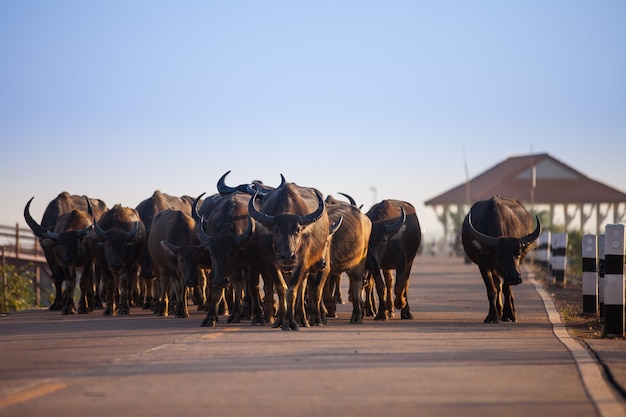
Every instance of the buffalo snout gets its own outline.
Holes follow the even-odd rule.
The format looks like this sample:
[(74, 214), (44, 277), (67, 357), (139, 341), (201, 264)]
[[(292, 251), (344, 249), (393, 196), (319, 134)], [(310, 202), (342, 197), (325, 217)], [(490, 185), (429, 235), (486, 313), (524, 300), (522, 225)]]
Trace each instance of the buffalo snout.
[(505, 284), (510, 285), (517, 285), (522, 283), (522, 279), (521, 275), (512, 275), (514, 276), (509, 276), (505, 277), (504, 282)]

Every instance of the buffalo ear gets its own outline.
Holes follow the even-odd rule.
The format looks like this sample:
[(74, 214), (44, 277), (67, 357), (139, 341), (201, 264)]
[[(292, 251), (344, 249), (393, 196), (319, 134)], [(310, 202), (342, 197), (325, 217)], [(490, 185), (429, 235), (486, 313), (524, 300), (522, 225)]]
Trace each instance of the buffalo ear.
[(46, 238), (41, 241), (41, 246), (44, 247), (51, 247), (55, 245), (55, 241), (52, 239)]
[(477, 249), (480, 254), (487, 252), (487, 248), (480, 243), (480, 242), (476, 240), (472, 240), (471, 242), (473, 246)]

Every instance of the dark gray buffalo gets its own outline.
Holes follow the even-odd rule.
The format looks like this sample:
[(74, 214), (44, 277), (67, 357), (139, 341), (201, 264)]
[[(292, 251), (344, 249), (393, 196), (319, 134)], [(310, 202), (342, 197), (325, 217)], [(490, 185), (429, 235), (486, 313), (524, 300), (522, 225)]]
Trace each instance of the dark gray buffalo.
[(203, 206), (204, 210), (198, 232), (202, 244), (208, 248), (211, 257), (210, 292), (211, 298), (207, 316), (201, 325), (206, 326), (214, 326), (218, 321), (219, 304), (224, 299), (226, 287), (231, 286), (234, 297), (229, 313), (228, 323), (239, 322), (243, 314), (243, 299), (246, 290), (256, 290), (249, 294), (253, 311), (252, 324), (264, 324), (258, 291), (258, 282), (253, 289), (249, 286), (256, 256), (253, 247), (255, 224), (248, 214), (249, 194), (236, 191), (222, 196), (207, 199), (210, 203), (210, 208)]
[(189, 317), (187, 305), (187, 288), (195, 288), (199, 281), (204, 279), (204, 269), (210, 265), (209, 253), (201, 244), (196, 231), (196, 223), (187, 211), (169, 209), (161, 211), (154, 216), (152, 223), (152, 229), (147, 241), (147, 245), (152, 261), (157, 268), (156, 276), (160, 284), (159, 302), (156, 313), (162, 316), (168, 316), (168, 309), (170, 288), (174, 291), (176, 298), (175, 317), (185, 318)]
[[(24, 216), (27, 223), (34, 233), (41, 240), (50, 238), (48, 231), (54, 232), (59, 219), (66, 213), (77, 210), (87, 214), (89, 211), (88, 205), (91, 205), (94, 215), (98, 217), (107, 209), (106, 205), (102, 200), (96, 199), (89, 199), (89, 204), (86, 196), (72, 195), (64, 191), (49, 203), (45, 210), (40, 224), (34, 221), (29, 211), (30, 205), (33, 199), (28, 202), (24, 212)], [(53, 303), (49, 306), (49, 310), (64, 310), (66, 305), (63, 290), (63, 282), (66, 278), (66, 271), (61, 262), (58, 261), (52, 245), (45, 245), (43, 249), (46, 260), (50, 268), (51, 276), (55, 289), (55, 297)]]
[[(385, 320), (394, 315), (394, 307), (400, 310), (402, 319), (413, 319), (407, 299), (409, 284), (409, 278), (413, 262), (421, 243), (421, 230), (414, 206), (407, 202), (396, 200), (383, 200), (372, 207), (366, 214), (372, 223), (372, 231), (370, 236), (367, 259), (367, 269), (374, 278), (379, 301), (379, 308), (374, 320)], [(395, 270), (395, 284), (393, 284), (392, 270)], [(392, 305), (392, 284), (395, 297)]]
[[(93, 226), (93, 218), (99, 218), (107, 206), (99, 200), (93, 200), (96, 208), (92, 210), (91, 201), (84, 196), (78, 199), (85, 204), (76, 204), (75, 208), (65, 212), (58, 216), (54, 229), (50, 230), (37, 223), (30, 214), (30, 206), (34, 197), (29, 200), (24, 209), (24, 215), (26, 222), (40, 240), (42, 246), (48, 255), (52, 252), (54, 268), (58, 271), (62, 271), (62, 279), (66, 281), (65, 289), (62, 295), (62, 311), (64, 315), (77, 313), (73, 298), (77, 275), (77, 269), (81, 270), (80, 286), (81, 290), (78, 313), (84, 314), (94, 310), (96, 301), (94, 283), (94, 272), (93, 255), (90, 243), (85, 238)], [(59, 288), (63, 284), (55, 281), (55, 285)], [(87, 206), (87, 211), (81, 210), (81, 206)], [(69, 197), (61, 194), (61, 198)]]
[(474, 204), (465, 218), (462, 227), (462, 243), (467, 256), (478, 266), (486, 287), (489, 303), (489, 313), (483, 322), (488, 323), (498, 323), (502, 321), (516, 321), (513, 295), (510, 286), (521, 283), (520, 263), (531, 249), (535, 246), (534, 242), (541, 233), (541, 227), (538, 216), (536, 220), (536, 226), (533, 231), (533, 222), (530, 215), (521, 203), (515, 200), (495, 196), (488, 200), (479, 201)]
[(116, 204), (113, 208), (105, 212), (99, 220), (94, 222), (94, 230), (90, 233), (96, 247), (96, 257), (101, 266), (106, 292), (107, 304), (103, 315), (114, 315), (118, 313), (125, 315), (130, 313), (130, 295), (133, 283), (139, 278), (139, 259), (145, 245), (145, 228), (136, 210)]
[[(311, 272), (318, 272), (326, 266), (326, 259), (329, 236), (329, 219), (321, 192), (312, 188), (301, 187), (293, 183), (283, 182), (280, 187), (266, 192), (258, 210), (255, 205), (259, 193), (250, 199), (248, 209), (250, 216), (260, 224), (256, 233), (257, 248), (263, 266), (262, 272), (264, 277), (272, 276), (279, 298), (278, 312), (274, 327), (282, 326), (282, 330), (299, 330), (295, 317), (295, 304), (299, 293)], [(321, 300), (316, 300), (318, 306)]]

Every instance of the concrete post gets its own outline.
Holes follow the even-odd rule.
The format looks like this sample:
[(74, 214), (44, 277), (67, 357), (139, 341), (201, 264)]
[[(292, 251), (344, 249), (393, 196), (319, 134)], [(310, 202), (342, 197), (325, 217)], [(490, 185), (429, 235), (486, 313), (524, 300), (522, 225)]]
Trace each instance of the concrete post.
[(605, 234), (599, 234), (598, 237), (598, 288), (599, 314), (601, 318), (604, 318), (605, 296)]
[(595, 234), (584, 234), (582, 240), (582, 285), (583, 307), (583, 312), (588, 313), (598, 313), (598, 288), (597, 265), (597, 239)]
[(605, 229), (605, 315), (603, 336), (624, 337), (624, 300), (625, 296), (624, 291), (624, 251), (625, 247), (624, 224), (608, 224)]
[(552, 251), (551, 258), (552, 274), (555, 278), (555, 283), (564, 287), (566, 283), (565, 277), (566, 263), (566, 254), (568, 237), (566, 233), (552, 233), (552, 243), (551, 241)]

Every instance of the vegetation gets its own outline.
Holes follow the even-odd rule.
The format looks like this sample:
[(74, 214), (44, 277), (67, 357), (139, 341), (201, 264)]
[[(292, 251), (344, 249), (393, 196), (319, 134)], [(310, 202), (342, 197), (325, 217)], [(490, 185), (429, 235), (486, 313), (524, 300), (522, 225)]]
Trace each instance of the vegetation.
[(2, 265), (0, 268), (0, 312), (6, 313), (6, 312), (22, 310), (32, 308), (34, 304), (34, 291), (33, 287), (34, 273), (31, 266), (19, 267), (12, 265)]

